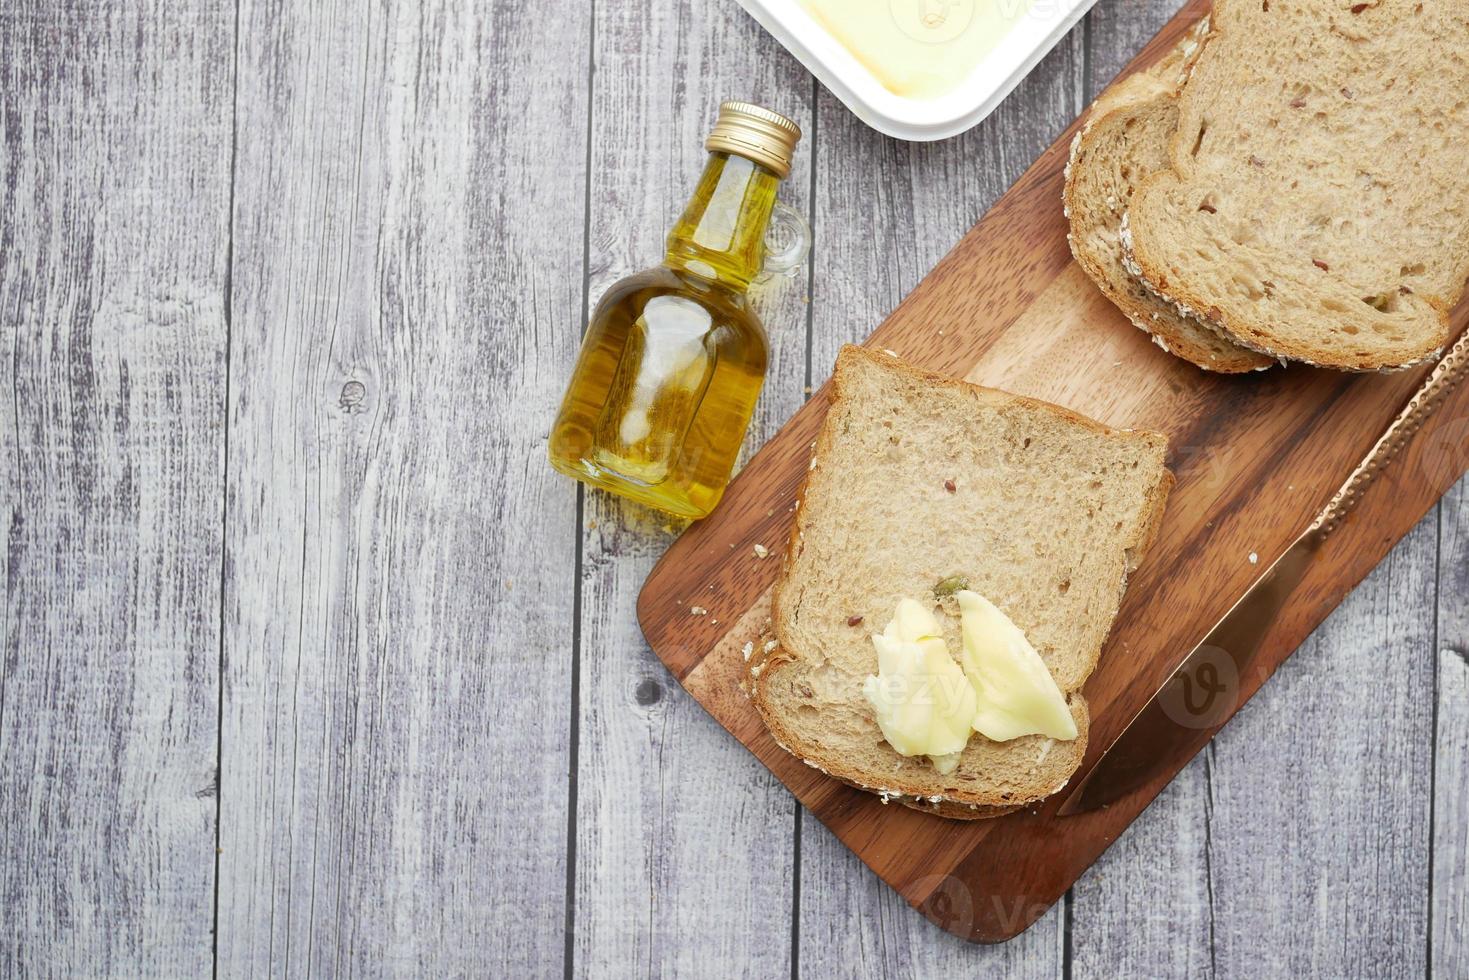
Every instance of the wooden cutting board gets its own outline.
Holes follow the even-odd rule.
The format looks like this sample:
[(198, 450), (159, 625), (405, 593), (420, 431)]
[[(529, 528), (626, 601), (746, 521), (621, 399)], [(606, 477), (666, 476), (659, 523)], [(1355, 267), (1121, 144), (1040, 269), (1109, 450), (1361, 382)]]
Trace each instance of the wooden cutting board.
[[(1084, 689), (1094, 715), (1084, 773), (1179, 661), (1311, 520), (1400, 410), (1429, 369), (1386, 375), (1351, 375), (1296, 366), (1244, 377), (1208, 375), (1158, 349), (1094, 288), (1070, 257), (1060, 200), (1072, 126), (1022, 177), (867, 341), (932, 370), (1055, 402), (1117, 427), (1152, 428), (1170, 436), (1170, 466), (1178, 478), (1157, 543), (1133, 579), (1098, 669)], [(828, 401), (824, 388), (750, 461), (713, 515), (686, 531), (651, 573), (638, 600), (639, 619), (650, 645), (687, 690), (764, 763), (873, 870), (939, 926), (972, 940), (995, 943), (1013, 937), (1039, 918), (1176, 774), (1162, 771), (1144, 789), (1105, 810), (1063, 819), (1053, 815), (1065, 792), (1036, 807), (989, 821), (949, 822), (858, 792), (806, 766), (776, 746), (737, 686), (742, 646), (763, 624), (788, 534), (794, 500)], [(1255, 672), (1228, 683), (1219, 717), (1231, 716), (1469, 466), (1469, 391), (1456, 391), (1371, 489), (1325, 549), (1269, 633)], [(1127, 70), (1155, 61), (1208, 7), (1199, 0), (1186, 5)], [(1456, 336), (1469, 316), (1462, 304), (1455, 317)]]

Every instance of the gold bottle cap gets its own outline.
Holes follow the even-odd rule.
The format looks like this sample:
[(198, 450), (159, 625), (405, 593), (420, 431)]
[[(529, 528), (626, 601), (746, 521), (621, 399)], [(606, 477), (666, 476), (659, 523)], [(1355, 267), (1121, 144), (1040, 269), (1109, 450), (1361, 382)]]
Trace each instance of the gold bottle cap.
[(721, 104), (716, 124), (705, 141), (705, 150), (731, 153), (747, 158), (767, 168), (783, 179), (788, 176), (795, 148), (802, 132), (795, 122), (773, 111), (751, 103), (738, 101), (726, 101)]

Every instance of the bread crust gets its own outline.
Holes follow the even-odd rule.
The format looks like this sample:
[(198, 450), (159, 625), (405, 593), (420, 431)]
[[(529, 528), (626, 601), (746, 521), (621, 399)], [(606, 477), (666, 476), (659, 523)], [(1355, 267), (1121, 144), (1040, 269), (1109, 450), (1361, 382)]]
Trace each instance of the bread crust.
[[(1086, 121), (1072, 143), (1063, 192), (1063, 207), (1070, 224), (1068, 243), (1077, 262), (1110, 301), (1137, 327), (1152, 337), (1157, 346), (1206, 370), (1222, 373), (1242, 373), (1271, 368), (1277, 360), (1236, 344), (1201, 319), (1185, 315), (1149, 290), (1125, 269), (1120, 243), (1115, 240), (1119, 201), (1109, 192), (1103, 200), (1096, 191), (1109, 187), (1109, 158), (1105, 152), (1112, 141), (1145, 139), (1161, 158), (1164, 149), (1151, 129), (1143, 137), (1135, 127), (1143, 113), (1165, 111), (1175, 116), (1178, 93), (1187, 78), (1208, 31), (1209, 17), (1204, 17), (1159, 63), (1114, 84), (1094, 102)], [(1129, 154), (1130, 166), (1138, 170), (1151, 166), (1144, 153)], [(1119, 274), (1130, 281), (1131, 291), (1118, 281)]]
[(1000, 806), (990, 806), (963, 804), (948, 800), (931, 801), (926, 799), (904, 797), (899, 800), (905, 807), (945, 819), (965, 821), (991, 819), (1022, 809), (1022, 805)]
[[(985, 802), (964, 799), (962, 795), (903, 793), (900, 788), (875, 785), (874, 780), (825, 760), (819, 762), (795, 750), (799, 742), (775, 713), (768, 711), (761, 693), (767, 670), (789, 660), (779, 656), (778, 641), (773, 640), (767, 623), (767, 629), (748, 643), (756, 652), (747, 663), (741, 686), (756, 708), (772, 737), (783, 750), (828, 776), (850, 787), (879, 796), (884, 803), (895, 802), (915, 810), (946, 819), (968, 821), (998, 817), (1043, 799), (1064, 787), (1064, 783), (1045, 796), (1018, 802)], [(1074, 744), (1079, 748), (1078, 756), (1083, 755), (1087, 744), (1090, 717), (1086, 702), (1080, 694), (1073, 694), (1070, 700), (1079, 734)]]
[[(1144, 248), (1140, 249), (1130, 227), (1130, 215), (1124, 215), (1121, 239), (1126, 267), (1144, 287), (1175, 310), (1179, 316), (1192, 318), (1227, 337), (1238, 346), (1283, 362), (1293, 360), (1314, 367), (1360, 372), (1394, 372), (1408, 369), (1437, 359), (1443, 348), (1442, 338), (1430, 348), (1395, 357), (1384, 357), (1329, 350), (1293, 343), (1270, 334), (1259, 325), (1214, 305), (1210, 299), (1180, 279), (1169, 280), (1162, 262)], [(1450, 327), (1450, 310), (1433, 297), (1424, 297), (1440, 321), (1439, 335), (1446, 340)], [(1176, 183), (1178, 178), (1170, 172), (1161, 172), (1146, 178), (1138, 192), (1139, 198), (1152, 186)]]
[[(815, 768), (850, 785), (937, 816), (953, 819), (980, 819), (1000, 815), (1047, 798), (1064, 787), (1065, 782), (1033, 795), (956, 789), (937, 794), (918, 791), (897, 778), (882, 786), (869, 774), (849, 765), (840, 755), (822, 755), (820, 746), (805, 746), (766, 699), (772, 676), (797, 659), (787, 651), (789, 607), (792, 567), (800, 555), (808, 504), (809, 475), (798, 491), (793, 525), (780, 576), (772, 591), (771, 623), (751, 644), (742, 684), (778, 745)], [(884, 360), (884, 368), (895, 370), (913, 380), (958, 390), (975, 389), (994, 391), (906, 364), (890, 353), (850, 346), (842, 348), (830, 388), (833, 406), (843, 397), (849, 367), (855, 359)], [(1144, 517), (1132, 540), (1123, 543), (1130, 556), (1126, 562), (1120, 590), (1125, 591), (1126, 580), (1156, 539), (1174, 476), (1164, 468), (1156, 484), (1147, 491)], [(1108, 437), (1156, 440), (1166, 449), (1166, 437), (1156, 432), (1120, 432), (1068, 409), (1025, 396), (999, 392), (1005, 399), (1039, 408)], [(1078, 766), (1086, 751), (1090, 717), (1087, 703), (1078, 690), (1095, 667), (1100, 643), (1076, 687), (1066, 692), (1079, 735), (1067, 744)], [(812, 470), (831, 452), (834, 427), (825, 424), (813, 445)]]

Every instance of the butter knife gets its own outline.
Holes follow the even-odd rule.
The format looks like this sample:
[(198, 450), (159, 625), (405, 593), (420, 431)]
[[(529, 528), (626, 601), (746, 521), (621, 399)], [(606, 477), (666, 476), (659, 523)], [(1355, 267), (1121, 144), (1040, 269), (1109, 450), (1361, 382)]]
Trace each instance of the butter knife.
[(1077, 815), (1109, 805), (1145, 785), (1158, 770), (1177, 770), (1201, 749), (1237, 708), (1242, 679), (1248, 675), (1265, 635), (1320, 549), (1368, 487), (1469, 370), (1469, 335), (1467, 331), (1441, 359), (1370, 451), (1308, 527), (1257, 580), (1187, 656), (1102, 755), (1058, 809), (1057, 816)]

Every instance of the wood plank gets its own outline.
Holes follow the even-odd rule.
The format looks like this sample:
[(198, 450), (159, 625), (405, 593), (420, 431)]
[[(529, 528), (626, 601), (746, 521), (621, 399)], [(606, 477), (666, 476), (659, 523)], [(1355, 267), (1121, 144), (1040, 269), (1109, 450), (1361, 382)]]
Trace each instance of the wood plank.
[(1209, 756), (1210, 832), (1215, 965), (1223, 976), (1261, 976), (1286, 971), (1342, 976), (1424, 976), (1427, 944), (1428, 841), (1434, 682), (1433, 644), (1437, 541), (1435, 520), (1421, 522), (1281, 669), (1273, 680), (1213, 742)]
[(225, 371), (232, 7), (205, 2), (186, 12), (166, 3), (121, 5), (8, 4), (0, 13), (0, 188), (0, 345), (8, 362), (0, 377), (0, 521), (6, 530), (0, 665), (0, 975), (204, 975), (210, 968), (214, 861), (220, 552)]
[[(709, 964), (726, 964), (752, 976), (784, 975), (790, 968), (794, 802), (784, 787), (705, 716), (704, 710), (673, 682), (643, 641), (633, 610), (642, 580), (682, 524), (598, 490), (584, 490), (580, 714), (577, 788), (574, 971), (578, 976), (696, 975)], [(733, 3), (676, 2), (651, 4), (597, 3), (588, 226), (591, 242), (590, 304), (617, 279), (660, 261), (665, 236), (690, 196), (707, 156), (702, 144), (722, 98), (746, 98), (786, 113), (807, 130), (781, 198), (807, 212), (811, 160), (811, 77)], [(806, 367), (806, 274), (774, 281), (754, 294), (771, 343), (770, 371), (746, 447), (763, 443), (803, 401)], [(558, 328), (573, 336), (580, 323), (570, 309), (561, 311)], [(571, 372), (569, 359), (554, 373), (563, 381)]]
[[(1077, 27), (1059, 44), (986, 122), (958, 138), (936, 143), (903, 143), (869, 130), (825, 89), (819, 93), (820, 139), (815, 224), (821, 247), (816, 255), (813, 299), (812, 376), (818, 382), (827, 380), (841, 344), (861, 341), (1081, 110), (1080, 85), (1084, 65), (1083, 30)], [(1020, 939), (995, 949), (979, 950), (934, 929), (853, 855), (814, 815), (802, 809), (800, 964), (810, 975), (937, 976), (959, 974), (981, 965), (1009, 976), (1057, 977), (1062, 971), (1064, 915), (1058, 906)], [(974, 899), (958, 881), (951, 881), (950, 914), (963, 918)]]
[[(951, 933), (974, 915), (973, 903), (980, 899), (957, 879), (938, 876), (943, 913), (952, 931), (942, 931), (926, 920), (813, 817), (807, 814), (802, 839), (801, 974), (814, 977), (919, 977), (966, 976), (981, 972), (1006, 977), (1051, 980), (1062, 977), (1065, 954), (1065, 914), (1060, 904), (1049, 909), (1020, 937), (999, 946), (976, 946)], [(1003, 911), (1022, 920), (1030, 915), (1030, 910), (1020, 905)]]
[[(1098, 863), (1093, 874), (1107, 885), (1092, 888), (1089, 876), (1078, 884), (1074, 918), (1077, 963), (1102, 972), (1133, 973), (1167, 963), (1194, 974), (1200, 951), (1208, 952), (1215, 927), (1224, 943), (1259, 926), (1260, 906), (1244, 898), (1225, 908), (1211, 907), (1211, 894), (1256, 896), (1270, 863), (1296, 869), (1319, 858), (1270, 852), (1255, 858), (1249, 842), (1229, 839), (1232, 820), (1213, 826), (1221, 800), (1210, 800), (1211, 778), (1218, 766), (1213, 748), (1181, 774), (1169, 793), (1159, 800)], [(1234, 745), (1260, 769), (1289, 769), (1309, 784), (1305, 792), (1326, 793), (1340, 775), (1331, 769), (1313, 769), (1301, 774), (1292, 759), (1322, 755), (1341, 730), (1356, 731), (1361, 727), (1356, 704), (1333, 704), (1322, 725), (1286, 724), (1285, 731), (1246, 748), (1234, 726), (1220, 735), (1218, 746)], [(1092, 14), (1093, 84), (1101, 87), (1116, 71), (1101, 54), (1116, 36), (1136, 29), (1153, 30), (1137, 4), (1102, 4)], [(1352, 876), (1352, 905), (1395, 907), (1416, 902), (1421, 882), (1410, 875), (1401, 879)], [(1275, 784), (1259, 791), (1274, 813), (1290, 814), (1294, 821), (1312, 825), (1327, 840), (1335, 836), (1332, 808), (1298, 807), (1296, 786)], [(1390, 730), (1389, 741), (1401, 740), (1419, 748), (1408, 760), (1409, 768), (1425, 765), (1420, 717), (1384, 712), (1372, 715)], [(1358, 637), (1368, 630), (1362, 620), (1369, 608), (1360, 593), (1321, 628), (1341, 631), (1317, 635)], [(1251, 709), (1289, 718), (1300, 709), (1300, 698), (1289, 700), (1278, 685), (1268, 686)], [(1352, 642), (1333, 652), (1360, 670), (1368, 670), (1382, 655), (1376, 644)], [(1166, 921), (1145, 915), (1142, 929), (1120, 927), (1132, 919), (1122, 909), (1166, 909)], [(1361, 954), (1374, 940), (1356, 930), (1340, 948), (1342, 955)], [(1400, 828), (1395, 824), (1421, 817), (1410, 809), (1405, 821), (1389, 821), (1376, 835), (1384, 846)], [(1295, 914), (1299, 932), (1255, 949), (1303, 939), (1313, 928)], [(1345, 875), (1335, 851), (1324, 855), (1329, 869)], [(1236, 855), (1233, 861), (1211, 864), (1209, 852)], [(1178, 941), (1180, 925), (1194, 936), (1194, 942)], [(1257, 807), (1242, 797), (1234, 802), (1248, 813)], [(1393, 610), (1411, 616), (1418, 610), (1393, 604)], [(1139, 876), (1145, 884), (1140, 892), (1131, 886)], [(1215, 874), (1230, 876), (1214, 882)]]
[(1469, 851), (1469, 806), (1466, 802), (1464, 788), (1469, 778), (1469, 690), (1469, 660), (1455, 648), (1441, 650), (1438, 666), (1438, 700), (1437, 749), (1434, 806), (1433, 861), (1431, 891), (1431, 938), (1429, 950), (1430, 976), (1451, 977), (1464, 976), (1469, 969), (1469, 941), (1465, 940), (1469, 925), (1469, 872), (1466, 868), (1466, 855)]
[(1157, 976), (1162, 977), (1199, 977), (1212, 975), (1208, 802), (1208, 770), (1210, 759), (1208, 749), (1181, 772), (1141, 816), (1073, 887), (1071, 895), (1071, 953), (1075, 977)]
[(562, 971), (575, 554), (574, 495), (544, 464), (545, 418), (526, 407), (554, 403), (576, 338), (565, 317), (581, 303), (583, 240), (574, 230), (583, 208), (589, 11), (578, 5), (546, 18), (538, 8), (448, 0), (353, 7), (241, 3), (228, 521), (219, 955), (220, 975), (386, 972), (410, 975), (537, 975)]
[(0, 345), (8, 360), (0, 390), (0, 519), (6, 531), (0, 673), (0, 975), (200, 975), (210, 970), (214, 860), (219, 600), (230, 134), (229, 78), (233, 12), (227, 3), (202, 4), (189, 13), (151, 2), (125, 5), (11, 5), (0, 11), (0, 188)]
[[(1256, 895), (1271, 863), (1299, 869), (1301, 864), (1323, 859), (1330, 871), (1345, 875), (1337, 851), (1309, 858), (1254, 850), (1249, 843), (1228, 836), (1237, 818), (1213, 827), (1214, 811), (1225, 804), (1209, 797), (1218, 749), (1212, 748), (1190, 766), (1124, 837), (1077, 886), (1073, 931), (1077, 965), (1099, 972), (1127, 975), (1172, 964), (1167, 973), (1198, 973), (1213, 966), (1212, 940), (1216, 927), (1224, 942), (1258, 928), (1261, 905), (1244, 898), (1223, 909), (1212, 906), (1212, 895)], [(1324, 767), (1301, 772), (1292, 760), (1326, 754), (1342, 729), (1356, 732), (1361, 726), (1356, 704), (1331, 704), (1322, 723), (1285, 724), (1285, 732), (1257, 741), (1247, 749), (1233, 726), (1220, 735), (1218, 746), (1235, 746), (1259, 768), (1291, 771), (1308, 784), (1305, 792), (1327, 793), (1340, 774)], [(1101, 55), (1115, 36), (1136, 29), (1153, 30), (1134, 3), (1120, 13), (1115, 5), (1101, 4), (1092, 17), (1093, 84), (1102, 86), (1116, 70)], [(1413, 876), (1374, 878), (1352, 876), (1351, 904), (1394, 908), (1417, 901), (1421, 881)], [(1289, 813), (1297, 824), (1313, 825), (1318, 836), (1335, 837), (1332, 809), (1297, 808), (1298, 786), (1275, 783), (1259, 791), (1273, 813)], [(1406, 764), (1420, 768), (1427, 763), (1420, 716), (1383, 712), (1372, 716), (1389, 729), (1389, 740), (1418, 746)], [(1288, 700), (1280, 687), (1271, 684), (1259, 697), (1252, 712), (1267, 711), (1285, 719), (1298, 718), (1300, 699)], [(1351, 638), (1364, 634), (1364, 600), (1360, 597), (1337, 612), (1323, 629), (1338, 629)], [(1333, 652), (1368, 672), (1382, 654), (1375, 644), (1355, 642)], [(1374, 831), (1382, 847), (1406, 824), (1422, 816), (1411, 810)], [(1339, 948), (1343, 955), (1360, 955), (1375, 939), (1355, 930)], [(1302, 941), (1315, 927), (1291, 910), (1298, 930), (1263, 948)], [(1162, 916), (1144, 915), (1139, 929), (1135, 909), (1159, 909)], [(1249, 813), (1257, 807), (1242, 796), (1233, 802)], [(1369, 839), (1361, 846), (1371, 848), (1372, 828), (1355, 828)], [(1181, 932), (1194, 938), (1180, 941)]]
[[(1436, 730), (1432, 741), (1434, 764), (1431, 853), (1433, 857), (1429, 895), (1430, 934), (1429, 963), (1431, 977), (1469, 976), (1469, 796), (1464, 788), (1469, 785), (1469, 480), (1463, 480), (1441, 503), (1439, 511), (1439, 558), (1438, 569)], [(1469, 416), (1460, 418), (1452, 436), (1439, 442), (1440, 454), (1434, 465), (1459, 466), (1469, 449)]]
[[(1071, 953), (1077, 974), (1084, 976), (1200, 976), (1211, 967), (1212, 932), (1209, 903), (1207, 758), (1196, 758), (1072, 889)], [(1093, 100), (1181, 6), (1180, 0), (1100, 0), (1086, 20), (1088, 54), (1085, 84), (1087, 101)]]

